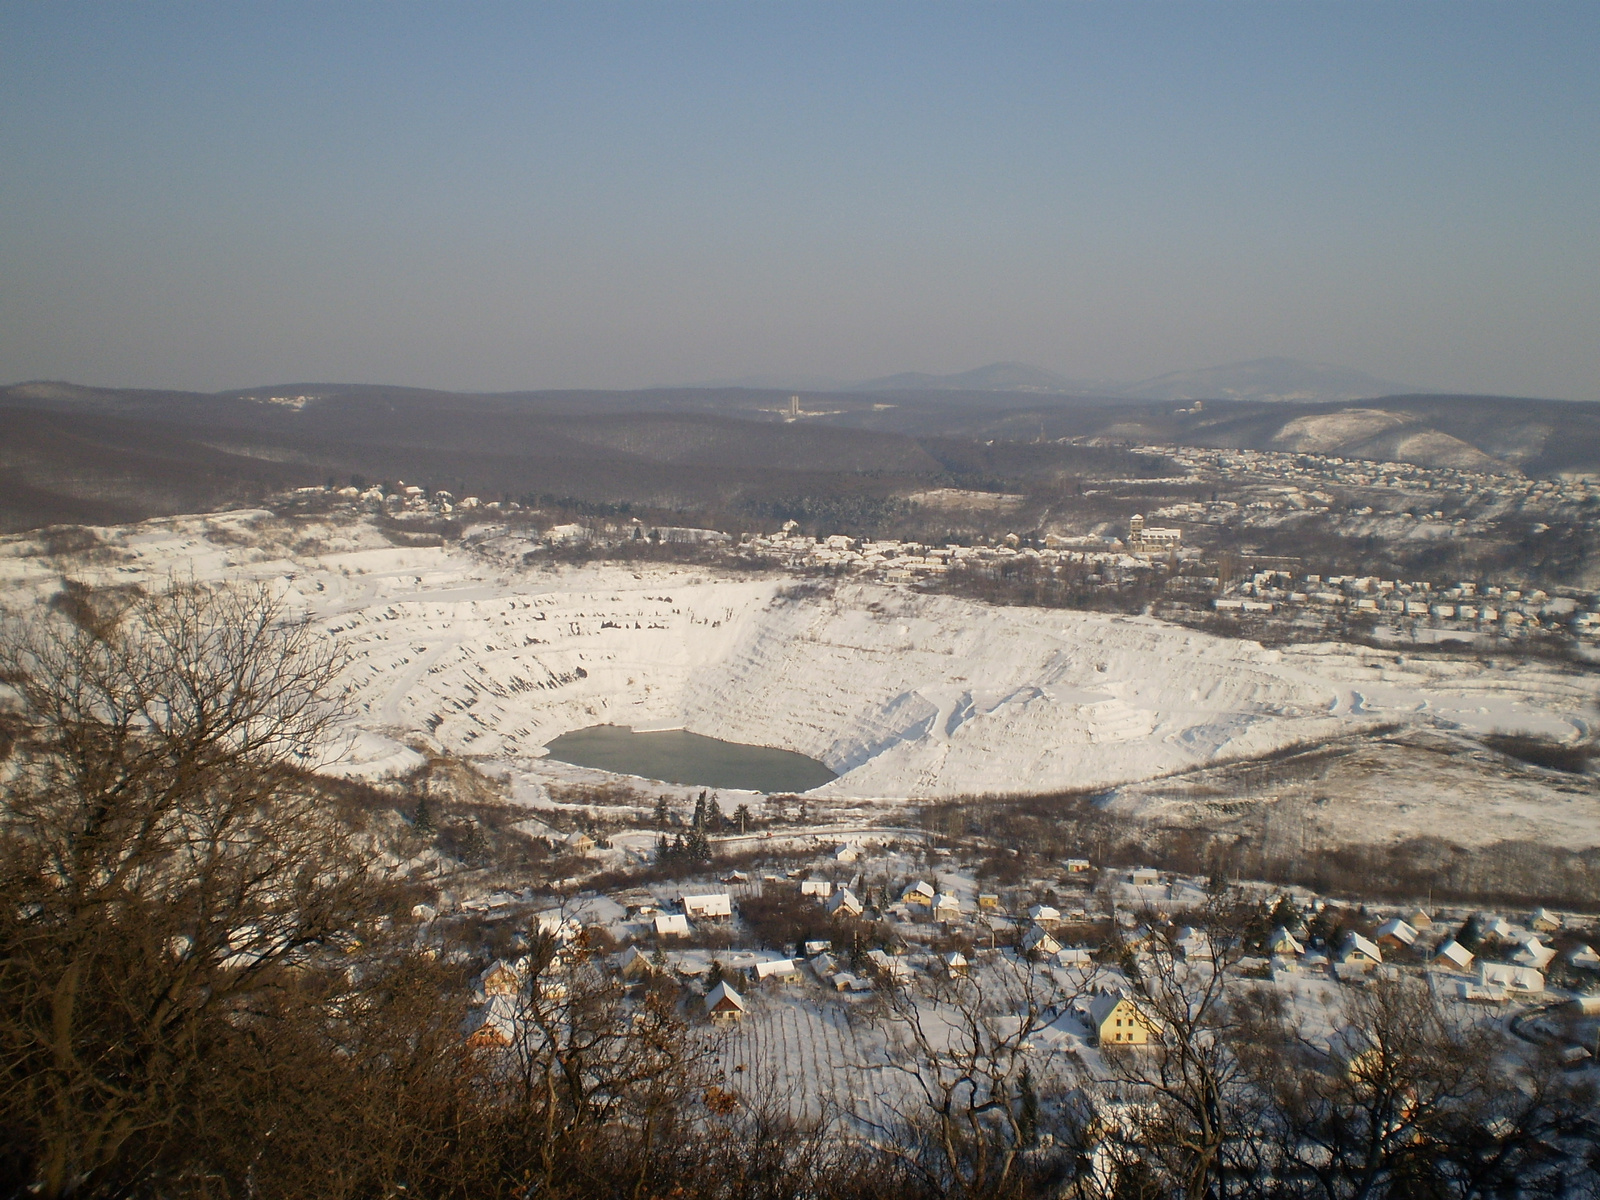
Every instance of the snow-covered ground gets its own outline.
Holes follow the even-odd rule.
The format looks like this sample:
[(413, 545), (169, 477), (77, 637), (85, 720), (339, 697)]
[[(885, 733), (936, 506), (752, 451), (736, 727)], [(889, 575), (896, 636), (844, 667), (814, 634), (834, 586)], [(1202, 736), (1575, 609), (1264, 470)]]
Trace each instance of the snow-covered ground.
[(1527, 663), (1488, 669), (1474, 660), (1410, 657), (1336, 644), (1271, 650), (1138, 617), (989, 606), (872, 583), (843, 581), (829, 593), (789, 598), (785, 575), (723, 576), (704, 568), (588, 566), (524, 568), (458, 548), (395, 548), (364, 521), (293, 527), (259, 513), (167, 519), (101, 533), (120, 554), (111, 560), (56, 563), (29, 553), (27, 538), (0, 543), (0, 583), (15, 606), (35, 603), (55, 586), (62, 569), (93, 583), (139, 582), (179, 573), (207, 579), (238, 573), (273, 580), (292, 609), (306, 614), (348, 650), (351, 716), (339, 772), (381, 775), (415, 762), (405, 743), (430, 744), (478, 759), (534, 784), (562, 769), (540, 761), (545, 743), (562, 733), (599, 723), (675, 729), (808, 754), (840, 774), (818, 796), (885, 800), (1103, 786), (1158, 777), (1224, 759), (1254, 756), (1388, 722), (1421, 722), (1474, 731), (1523, 730), (1571, 740), (1589, 733), (1592, 686), (1585, 677)]

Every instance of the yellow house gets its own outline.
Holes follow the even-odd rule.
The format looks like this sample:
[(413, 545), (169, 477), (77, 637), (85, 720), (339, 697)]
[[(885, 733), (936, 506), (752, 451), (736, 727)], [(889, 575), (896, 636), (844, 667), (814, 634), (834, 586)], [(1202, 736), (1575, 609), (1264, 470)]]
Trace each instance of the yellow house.
[(1101, 1046), (1136, 1045), (1147, 1044), (1155, 1027), (1154, 1022), (1142, 1013), (1131, 999), (1121, 993), (1107, 993), (1097, 997), (1090, 1007), (1089, 1019)]

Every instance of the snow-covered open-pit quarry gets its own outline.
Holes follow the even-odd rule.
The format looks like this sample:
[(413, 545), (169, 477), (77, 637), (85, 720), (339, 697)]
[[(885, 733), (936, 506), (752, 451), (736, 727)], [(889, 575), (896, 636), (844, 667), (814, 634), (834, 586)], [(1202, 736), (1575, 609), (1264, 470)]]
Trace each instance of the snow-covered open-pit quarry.
[(1246, 757), (1412, 715), (1481, 729), (1514, 728), (1570, 737), (1582, 731), (1580, 690), (1553, 676), (1534, 686), (1440, 662), (1395, 666), (1394, 657), (1328, 648), (1268, 652), (1252, 642), (1216, 638), (1146, 619), (988, 606), (872, 585), (843, 584), (829, 594), (785, 598), (784, 579), (720, 580), (592, 568), (529, 581), (531, 588), (476, 595), (425, 594), (344, 612), (327, 623), (358, 657), (353, 673), (363, 725), (381, 729), (426, 729), (449, 750), (497, 759), (526, 759), (560, 733), (604, 722), (642, 729), (681, 728), (722, 739), (798, 751), (826, 763), (840, 778), (816, 790), (821, 795), (890, 798), (1063, 789), (1148, 778), (1224, 757)]
[[(351, 654), (348, 750), (332, 771), (376, 776), (418, 761), (403, 743), (420, 739), (534, 780), (558, 765), (539, 762), (546, 743), (562, 733), (605, 722), (645, 729), (679, 728), (731, 741), (795, 750), (822, 761), (840, 776), (815, 792), (836, 798), (895, 799), (1092, 787), (1156, 777), (1222, 759), (1249, 757), (1394, 721), (1424, 721), (1473, 731), (1524, 730), (1564, 739), (1585, 736), (1592, 688), (1584, 677), (1537, 665), (1488, 670), (1472, 659), (1413, 658), (1333, 644), (1271, 650), (1142, 618), (993, 606), (867, 583), (809, 584), (784, 575), (720, 576), (703, 568), (521, 567), (520, 556), (375, 544), (371, 529), (318, 537), (314, 551), (245, 545), (246, 515), (232, 540), (207, 536), (230, 517), (172, 519), (101, 534), (124, 552), (120, 564), (72, 571), (85, 580), (158, 578), (176, 567), (204, 578), (238, 574), (278, 581), (287, 602), (327, 630)], [(14, 541), (0, 557), (0, 575), (15, 602), (54, 586), (60, 571)]]

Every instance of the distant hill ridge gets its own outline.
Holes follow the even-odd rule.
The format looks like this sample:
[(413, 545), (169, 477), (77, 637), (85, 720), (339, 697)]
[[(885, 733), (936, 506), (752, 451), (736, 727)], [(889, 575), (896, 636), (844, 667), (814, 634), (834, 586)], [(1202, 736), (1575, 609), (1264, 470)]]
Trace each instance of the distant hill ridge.
[(1186, 401), (1214, 399), (1253, 400), (1271, 402), (1312, 402), (1363, 399), (1424, 391), (1412, 385), (1385, 380), (1346, 367), (1271, 357), (1201, 369), (1173, 372), (1131, 384), (1102, 379), (1075, 379), (1025, 363), (999, 362), (965, 372), (943, 375), (909, 372), (864, 381), (838, 390), (871, 392), (894, 391), (981, 391), (1118, 397), (1153, 400)]
[(1161, 399), (978, 388), (1041, 386), (1043, 376), (1013, 363), (954, 376), (950, 386), (859, 392), (803, 392), (800, 419), (791, 419), (789, 392), (735, 387), (477, 394), (380, 385), (299, 383), (210, 394), (91, 387), (39, 381), (0, 388), (0, 531), (67, 521), (103, 524), (254, 501), (284, 486), (396, 479), (488, 496), (555, 495), (586, 504), (643, 504), (676, 511), (764, 513), (804, 496), (849, 513), (938, 484), (1015, 491), (1105, 466), (1131, 446), (1182, 445), (1323, 454), (1480, 471), (1600, 475), (1600, 403), (1422, 394), (1311, 401), (1281, 396), (1283, 376), (1269, 365), (1232, 377), (1276, 398), (1207, 399), (1197, 410), (1181, 380), (1166, 376)]

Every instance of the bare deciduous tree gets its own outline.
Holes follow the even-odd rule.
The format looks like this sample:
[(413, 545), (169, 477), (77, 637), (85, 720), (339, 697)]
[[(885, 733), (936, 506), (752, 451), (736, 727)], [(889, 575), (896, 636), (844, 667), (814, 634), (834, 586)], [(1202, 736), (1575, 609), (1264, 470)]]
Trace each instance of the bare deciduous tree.
[(340, 938), (355, 938), (372, 907), (363, 863), (306, 785), (302, 768), (319, 751), (339, 659), (306, 625), (290, 620), (267, 587), (176, 583), (160, 591), (115, 599), (77, 591), (62, 608), (29, 620), (10, 620), (0, 634), (0, 670), (12, 732), (0, 805), (0, 1108), (12, 1143), (30, 1147), (14, 1165), (38, 1195), (96, 1191), (153, 1171), (183, 1127), (207, 1045), (243, 1019), (254, 997), (297, 961)]

